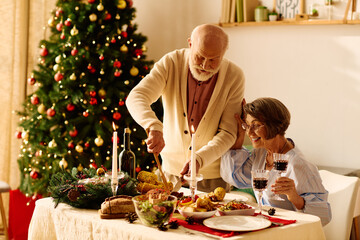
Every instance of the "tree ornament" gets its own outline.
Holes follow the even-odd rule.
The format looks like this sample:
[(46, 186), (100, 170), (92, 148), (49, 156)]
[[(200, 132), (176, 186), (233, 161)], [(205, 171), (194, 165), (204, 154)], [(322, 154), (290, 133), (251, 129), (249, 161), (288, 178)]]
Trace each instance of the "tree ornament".
[(36, 179), (40, 178), (40, 174), (37, 170), (33, 169), (30, 173), (30, 177), (35, 180)]
[(138, 174), (141, 170), (141, 167), (137, 166), (135, 169), (135, 170)]
[(77, 79), (75, 73), (72, 73), (70, 76), (70, 80), (75, 81)]
[(77, 201), (79, 196), (80, 196), (80, 192), (79, 191), (75, 189), (71, 189), (68, 193), (67, 195), (69, 200), (73, 202), (76, 202)]
[(104, 57), (102, 53), (99, 57), (99, 60), (102, 61), (104, 60)]
[(133, 6), (133, 1), (131, 0), (127, 0), (127, 3), (130, 8)]
[(75, 150), (80, 153), (84, 152), (83, 151), (83, 147), (82, 146), (78, 144), (77, 146), (76, 144)]
[(96, 0), (88, 0), (88, 3), (93, 4), (95, 1)]
[(55, 25), (55, 20), (53, 16), (51, 16), (48, 21), (48, 26), (50, 27), (54, 27)]
[(115, 70), (114, 75), (116, 77), (120, 77), (122, 71), (121, 70), (119, 71), (120, 70)]
[(143, 45), (141, 49), (144, 53), (145, 52), (147, 51), (147, 46)]
[(107, 12), (105, 15), (104, 21), (105, 20), (110, 20), (112, 18), (111, 14)]
[(97, 99), (95, 98), (91, 98), (89, 102), (91, 105), (97, 105)]
[(84, 117), (88, 117), (89, 115), (90, 114), (86, 111), (84, 111), (83, 114)]
[(64, 76), (63, 75), (61, 72), (57, 72), (54, 76), (54, 80), (58, 82), (62, 80)]
[(90, 144), (89, 142), (85, 142), (84, 144), (85, 148), (87, 148), (91, 145)]
[(58, 55), (55, 59), (56, 64), (57, 63), (60, 63), (61, 61), (61, 57), (62, 59), (61, 55)]
[(68, 146), (69, 149), (74, 149), (75, 146), (72, 140), (71, 142), (69, 142), (67, 146)]
[(55, 116), (56, 112), (53, 108), (49, 108), (46, 112), (48, 116), (48, 117), (52, 117)]
[(60, 36), (60, 39), (63, 40), (67, 37), (65, 35), (63, 31)]
[(27, 141), (29, 138), (29, 132), (27, 131), (22, 132), (22, 136), (21, 134), (22, 139)]
[(98, 168), (96, 172), (98, 176), (102, 176), (105, 175), (105, 170), (104, 169), (100, 167), (101, 168)]
[(16, 131), (15, 136), (17, 137), (15, 138), (21, 139), (22, 137), (22, 132), (20, 131)]
[(89, 164), (89, 167), (92, 168), (97, 169), (97, 167), (96, 163), (93, 162)]
[(94, 13), (93, 13), (89, 15), (89, 19), (91, 22), (95, 22), (97, 19), (97, 15)]
[(60, 68), (59, 65), (60, 64), (56, 64), (53, 66), (53, 70), (56, 72), (58, 72)]
[(57, 147), (57, 144), (54, 139), (50, 141), (48, 145), (50, 148), (54, 148)]
[(120, 9), (125, 9), (127, 4), (126, 5), (126, 1), (124, 0), (120, 0), (118, 3), (117, 7)]
[(119, 101), (119, 106), (124, 106), (125, 102), (122, 100)]
[(75, 110), (75, 105), (71, 103), (69, 103), (66, 108), (69, 112), (70, 110), (70, 112)]
[(134, 65), (130, 70), (130, 74), (131, 76), (135, 76), (138, 75), (139, 72), (138, 67), (137, 69)]
[(91, 97), (95, 97), (96, 95), (96, 91), (93, 90), (89, 92), (89, 94)]
[(104, 7), (101, 2), (100, 2), (98, 6), (97, 7), (98, 12), (99, 11), (103, 11), (104, 9)]
[(122, 31), (121, 34), (121, 35), (123, 38), (127, 38), (128, 34), (126, 31)]
[(78, 30), (75, 25), (70, 31), (70, 33), (72, 36), (76, 36), (78, 34)]
[(61, 8), (58, 8), (55, 13), (56, 17), (60, 17), (62, 15), (63, 11)]
[(116, 59), (113, 64), (113, 67), (118, 68), (122, 67), (121, 66), (121, 62)]
[(115, 112), (113, 115), (113, 119), (115, 120), (119, 120), (121, 118), (121, 114), (119, 112)]
[(77, 136), (78, 132), (76, 128), (74, 128), (74, 129), (69, 131), (69, 135), (74, 138), (75, 137)]
[(46, 109), (45, 105), (44, 104), (40, 104), (37, 109), (38, 113), (41, 114), (45, 113)]
[(64, 26), (70, 27), (72, 22), (70, 18), (66, 19), (68, 20), (65, 20), (64, 24), (66, 25)]
[(56, 29), (60, 32), (62, 31), (63, 25), (61, 22), (56, 25)]
[(81, 163), (80, 163), (77, 168), (77, 169), (80, 173), (83, 169), (83, 167)]
[(27, 81), (29, 85), (34, 85), (36, 82), (36, 80), (33, 76), (27, 79), (29, 80)]
[(143, 55), (143, 51), (140, 49), (136, 49), (135, 48), (134, 53), (136, 57), (141, 57)]
[(94, 141), (95, 145), (99, 147), (103, 145), (104, 141), (101, 137), (102, 136), (98, 136)]
[(75, 47), (73, 50), (72, 48), (71, 54), (72, 56), (76, 56), (78, 53), (78, 51)]
[(40, 54), (43, 58), (44, 57), (48, 55), (48, 49), (44, 47), (40, 49)]
[(113, 37), (110, 42), (114, 44), (115, 42), (116, 44), (116, 39)]
[(68, 165), (67, 160), (66, 162), (65, 158), (62, 158), (62, 159), (59, 163), (60, 168), (66, 169)]
[(34, 106), (35, 105), (39, 104), (39, 97), (38, 96), (34, 94), (31, 98), (31, 102)]
[(104, 75), (105, 73), (103, 69), (101, 69), (100, 72), (101, 75)]
[(125, 80), (124, 83), (125, 85), (129, 85), (130, 84), (129, 80)]
[(98, 91), (98, 95), (102, 98), (104, 98), (106, 95), (106, 91), (102, 88)]
[(128, 52), (128, 47), (124, 44), (120, 47), (120, 51), (124, 53)]

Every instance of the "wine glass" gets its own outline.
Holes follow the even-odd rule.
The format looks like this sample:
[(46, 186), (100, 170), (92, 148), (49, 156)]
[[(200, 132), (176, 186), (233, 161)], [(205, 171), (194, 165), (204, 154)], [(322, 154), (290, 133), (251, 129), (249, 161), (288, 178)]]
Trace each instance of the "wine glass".
[(252, 184), (253, 188), (258, 194), (258, 205), (259, 211), (260, 211), (258, 216), (262, 216), (262, 199), (263, 191), (266, 191), (268, 182), (269, 175), (269, 171), (267, 170), (258, 169), (256, 170), (251, 171), (252, 177)]
[[(289, 156), (288, 154), (274, 153), (273, 154), (274, 168), (277, 173), (277, 175), (276, 179), (283, 176), (286, 173), (289, 160)], [(284, 201), (284, 199), (282, 198), (277, 194), (276, 193), (272, 199), (277, 200)]]

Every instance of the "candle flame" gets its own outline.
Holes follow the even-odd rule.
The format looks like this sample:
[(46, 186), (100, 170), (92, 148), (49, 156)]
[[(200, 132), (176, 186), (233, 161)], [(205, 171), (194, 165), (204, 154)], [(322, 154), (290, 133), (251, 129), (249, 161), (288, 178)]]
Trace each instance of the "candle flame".
[(195, 133), (195, 130), (193, 125), (191, 125), (191, 132), (192, 134)]
[(116, 127), (114, 122), (112, 122), (112, 126), (114, 131), (116, 131)]

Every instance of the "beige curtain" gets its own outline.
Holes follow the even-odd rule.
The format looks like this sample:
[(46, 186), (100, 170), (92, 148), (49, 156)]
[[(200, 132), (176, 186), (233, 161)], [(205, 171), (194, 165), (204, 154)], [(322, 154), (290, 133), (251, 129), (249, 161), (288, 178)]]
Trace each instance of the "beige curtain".
[[(46, 27), (50, 13), (55, 7), (56, 0), (2, 0), (0, 6), (0, 44), (1, 48), (0, 53), (0, 97), (1, 101), (0, 122), (0, 180), (7, 182), (14, 189), (18, 188), (20, 179), (19, 171), (17, 163), (17, 158), (20, 152), (20, 147), (21, 141), (15, 137), (15, 131), (20, 130), (18, 127), (19, 118), (14, 112), (22, 109), (22, 104), (26, 95), (34, 90), (27, 85), (27, 79), (36, 65), (39, 54), (38, 46), (40, 39), (45, 38), (47, 33)], [(4, 194), (4, 202), (6, 210), (8, 213), (9, 194)]]

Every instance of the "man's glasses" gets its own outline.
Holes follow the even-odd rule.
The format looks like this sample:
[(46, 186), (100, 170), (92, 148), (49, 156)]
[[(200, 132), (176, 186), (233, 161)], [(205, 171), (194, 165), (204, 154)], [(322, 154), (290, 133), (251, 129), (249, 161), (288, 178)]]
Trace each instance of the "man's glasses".
[(245, 123), (242, 123), (242, 126), (243, 130), (248, 131), (252, 130), (255, 131), (259, 130), (259, 129), (265, 125), (261, 124), (253, 124), (249, 125)]

